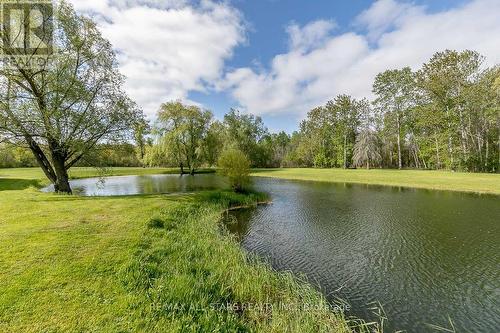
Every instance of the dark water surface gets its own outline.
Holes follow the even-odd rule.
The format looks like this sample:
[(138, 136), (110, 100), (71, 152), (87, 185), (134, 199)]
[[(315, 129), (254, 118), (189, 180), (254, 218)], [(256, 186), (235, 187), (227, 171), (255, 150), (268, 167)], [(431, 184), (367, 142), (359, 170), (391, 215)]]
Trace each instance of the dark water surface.
[(390, 187), (290, 181), (263, 178), (256, 180), (256, 189), (270, 193), (273, 201), (271, 205), (234, 212), (238, 223), (227, 226), (239, 237), (244, 248), (267, 259), (274, 268), (303, 274), (331, 300), (339, 297), (348, 301), (353, 308), (352, 313), (366, 319), (374, 318), (368, 308), (370, 302), (378, 301), (382, 304), (389, 321), (385, 331), (390, 332), (399, 329), (409, 332), (431, 332), (430, 323), (449, 328), (448, 315), (453, 322), (457, 332), (500, 332), (500, 197), (440, 191), (406, 189)]
[[(183, 193), (204, 190), (210, 190), (228, 187), (227, 182), (221, 177), (211, 174), (198, 174), (194, 176), (186, 175), (181, 176), (177, 174), (161, 174), (159, 175), (121, 176), (117, 176), (98, 178), (90, 178), (74, 180), (70, 181), (72, 189), (75, 194), (86, 196), (106, 196), (148, 194), (175, 193)], [(43, 191), (50, 192), (54, 191), (53, 185), (44, 188)]]

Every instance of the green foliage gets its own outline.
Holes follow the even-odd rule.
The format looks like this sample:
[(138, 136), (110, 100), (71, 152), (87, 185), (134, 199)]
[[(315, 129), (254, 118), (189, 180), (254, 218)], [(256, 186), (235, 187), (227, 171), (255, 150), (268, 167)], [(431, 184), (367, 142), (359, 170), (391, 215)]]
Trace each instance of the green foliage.
[[(17, 66), (0, 66), (0, 137), (7, 137), (17, 144), (22, 143), (30, 149), (49, 180), (53, 183), (56, 191), (70, 193), (71, 189), (68, 180), (68, 170), (82, 159), (99, 144), (126, 139), (136, 121), (141, 118), (142, 113), (123, 91), (124, 78), (119, 72), (116, 57), (111, 44), (102, 36), (95, 23), (90, 19), (76, 13), (73, 7), (67, 1), (57, 1), (58, 9), (51, 19), (57, 22), (54, 33), (57, 37), (57, 52), (47, 57), (40, 68)], [(20, 51), (29, 58), (32, 49), (24, 49)]]
[(129, 143), (124, 143), (118, 144), (102, 144), (97, 146), (76, 164), (76, 166), (112, 167), (135, 167), (142, 166), (142, 162), (137, 153), (137, 147)]
[(0, 168), (9, 168), (26, 167), (30, 167), (37, 166), (37, 162), (35, 158), (29, 149), (19, 146), (6, 143), (4, 144), (0, 143)]
[(324, 152), (321, 152), (317, 154), (314, 159), (314, 167), (317, 168), (328, 168), (334, 166), (335, 160), (329, 159)]
[[(435, 54), (417, 73), (417, 84), (422, 93), (421, 107), (416, 109), (416, 124), (417, 138), (434, 138), (433, 142), (424, 141), (429, 152), (433, 147), (437, 167), (470, 171), (498, 171), (499, 163), (489, 163), (495, 139), (500, 140), (498, 136), (500, 129), (496, 123), (499, 115), (488, 117), (488, 110), (498, 108), (498, 103), (491, 94), (494, 79), (498, 74), (498, 69), (482, 70), (483, 57), (476, 52), (468, 50), (461, 52), (447, 50)], [(500, 145), (495, 155), (500, 157)]]
[(272, 156), (270, 149), (266, 145), (269, 135), (268, 131), (261, 118), (250, 114), (244, 114), (232, 108), (224, 117), (225, 135), (225, 148), (236, 148), (242, 151), (248, 158), (252, 166), (266, 166)]
[(203, 160), (203, 152), (213, 116), (210, 111), (203, 110), (196, 106), (183, 105), (180, 101), (163, 103), (158, 114), (158, 120), (154, 130), (157, 138), (156, 147), (150, 150), (147, 159), (151, 165), (165, 165), (170, 166), (175, 165), (180, 167), (182, 174), (184, 171), (184, 167), (187, 167), (190, 173), (194, 174), (196, 169), (200, 166)]
[(358, 100), (346, 95), (339, 95), (333, 101), (329, 101), (325, 106), (315, 108), (308, 113), (307, 119), (302, 122), (300, 126), (300, 131), (297, 136), (298, 142), (294, 156), (294, 159), (298, 165), (321, 167), (342, 167), (346, 168), (350, 166), (352, 155), (352, 149), (359, 129), (369, 111), (369, 103), (365, 100)]
[(138, 159), (142, 165), (145, 165), (145, 157), (146, 151), (148, 144), (148, 140), (146, 136), (148, 135), (151, 129), (149, 124), (145, 117), (142, 117), (134, 124), (133, 131), (134, 140), (136, 145), (136, 154)]
[[(418, 71), (413, 73), (409, 67), (386, 71), (377, 75), (373, 87), (375, 97), (372, 110), (366, 100), (358, 101), (349, 96), (341, 95), (323, 106), (312, 109), (290, 142), (288, 158), (292, 166), (321, 167), (348, 167), (354, 164), (366, 165), (369, 160), (387, 168), (449, 169), (467, 171), (499, 172), (500, 168), (500, 67), (484, 69), (482, 56), (475, 52), (466, 50), (461, 52), (447, 50), (436, 54)], [(359, 147), (363, 143), (364, 148), (369, 147), (367, 140), (358, 141), (361, 131), (368, 128), (380, 138), (378, 156), (367, 157), (370, 151)], [(359, 143), (356, 156), (355, 141)]]
[(247, 157), (242, 151), (233, 148), (224, 151), (220, 156), (218, 161), (218, 165), (221, 175), (228, 177), (231, 186), (236, 192), (240, 192), (244, 190), (246, 186), (248, 186), (250, 182), (249, 174), (250, 172), (250, 163)]
[(233, 207), (252, 206), (256, 205), (258, 203), (264, 202), (269, 200), (269, 195), (265, 193), (248, 191), (244, 193), (240, 193), (229, 191), (207, 191), (205, 192), (197, 193), (196, 198), (201, 202), (221, 205), (229, 208)]
[(267, 134), (267, 130), (265, 127), (261, 118), (250, 114), (241, 114), (238, 110), (232, 109), (224, 116), (224, 124), (226, 128), (227, 137), (231, 142), (236, 144), (241, 151), (247, 154), (251, 153), (255, 153), (254, 150), (257, 143)]
[(224, 126), (220, 121), (215, 121), (210, 124), (207, 135), (204, 142), (202, 151), (204, 160), (208, 166), (215, 166), (218, 158), (224, 146), (224, 142), (225, 130)]
[[(411, 115), (410, 112), (416, 105), (416, 98), (417, 90), (415, 82), (415, 75), (408, 66), (400, 70), (388, 70), (377, 75), (373, 87), (373, 91), (377, 96), (374, 102), (375, 107), (378, 114), (378, 125), (382, 127), (381, 134), (387, 137), (387, 142), (396, 141), (397, 152), (398, 156), (398, 168), (401, 169), (403, 164), (402, 159), (402, 141), (405, 136), (410, 130)], [(418, 150), (418, 146), (413, 147)]]
[(158, 121), (153, 131), (155, 141), (153, 145), (146, 148), (144, 160), (147, 165), (154, 166), (178, 166), (187, 167), (192, 170), (193, 166), (198, 167), (202, 165), (209, 166), (215, 166), (222, 151), (230, 149), (237, 149), (241, 151), (248, 157), (251, 166), (270, 167), (282, 167), (291, 153), (290, 145), (291, 137), (284, 132), (273, 134), (269, 133), (261, 118), (239, 112), (233, 109), (225, 116), (223, 122), (214, 121), (209, 111), (203, 111), (193, 106), (186, 106), (179, 102), (170, 102), (164, 104), (158, 115)]

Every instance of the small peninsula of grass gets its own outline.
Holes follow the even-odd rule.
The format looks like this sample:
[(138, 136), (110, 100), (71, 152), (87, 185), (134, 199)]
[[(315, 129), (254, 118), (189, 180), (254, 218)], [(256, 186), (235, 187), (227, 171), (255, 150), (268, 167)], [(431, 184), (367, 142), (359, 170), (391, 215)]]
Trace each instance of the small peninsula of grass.
[[(37, 187), (46, 183), (38, 169), (0, 169), (0, 332), (234, 332), (352, 332), (343, 314), (330, 311), (324, 298), (308, 284), (298, 281), (289, 273), (278, 273), (241, 250), (237, 242), (220, 227), (221, 212), (231, 206), (253, 204), (263, 199), (261, 195), (224, 192), (204, 192), (192, 195), (160, 195), (113, 197), (85, 197), (40, 193)], [(109, 171), (115, 175), (169, 172), (169, 169), (120, 168)], [(96, 176), (95, 171), (77, 168), (71, 173), (74, 178)]]
[(342, 169), (323, 169), (301, 168), (284, 168), (282, 169), (253, 169), (252, 176), (270, 177), (286, 179), (329, 182), (352, 183), (356, 183), (405, 187), (420, 188), (436, 190), (445, 190), (500, 195), (500, 174), (472, 173), (464, 173), (445, 171), (400, 170), (376, 169), (367, 170), (363, 169), (348, 170)]

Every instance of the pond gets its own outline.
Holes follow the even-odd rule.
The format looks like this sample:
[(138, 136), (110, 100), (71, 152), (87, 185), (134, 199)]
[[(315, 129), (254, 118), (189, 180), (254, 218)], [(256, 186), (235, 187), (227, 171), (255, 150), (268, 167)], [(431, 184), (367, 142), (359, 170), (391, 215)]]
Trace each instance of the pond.
[[(210, 190), (229, 187), (224, 178), (213, 174), (198, 174), (194, 176), (189, 175), (169, 174), (160, 174), (158, 175), (124, 176), (119, 176), (71, 180), (70, 183), (74, 194), (85, 196), (108, 196), (146, 194), (184, 193), (203, 190)], [(41, 190), (47, 192), (53, 192), (55, 188), (51, 185)]]
[(457, 332), (498, 332), (500, 325), (500, 197), (494, 196), (376, 186), (319, 183), (256, 178), (256, 189), (270, 193), (273, 201), (271, 205), (233, 212), (239, 223), (227, 225), (239, 238), (244, 248), (266, 259), (275, 268), (301, 274), (318, 287), (332, 302), (338, 296), (352, 305), (351, 314), (367, 319), (375, 319), (369, 308), (372, 302), (380, 302), (389, 321), (385, 331), (390, 332), (399, 329), (409, 332), (433, 332), (428, 323), (450, 328), (448, 315), (452, 320)]
[[(389, 321), (385, 331), (390, 332), (399, 329), (409, 332), (431, 332), (428, 323), (449, 327), (448, 316), (452, 320), (458, 332), (497, 332), (500, 324), (500, 197), (494, 196), (377, 186), (292, 181), (262, 178), (256, 178), (255, 183), (256, 190), (270, 193), (273, 204), (231, 212), (238, 222), (227, 226), (239, 238), (243, 247), (265, 259), (277, 270), (287, 270), (303, 275), (332, 301), (338, 298), (348, 301), (352, 307), (351, 314), (370, 320), (375, 318), (368, 309), (372, 302), (381, 302)], [(224, 179), (211, 173), (192, 176), (166, 175), (125, 176), (83, 179), (70, 181), (74, 192), (81, 195), (100, 196), (190, 192), (228, 187)], [(45, 191), (54, 191), (50, 186)]]

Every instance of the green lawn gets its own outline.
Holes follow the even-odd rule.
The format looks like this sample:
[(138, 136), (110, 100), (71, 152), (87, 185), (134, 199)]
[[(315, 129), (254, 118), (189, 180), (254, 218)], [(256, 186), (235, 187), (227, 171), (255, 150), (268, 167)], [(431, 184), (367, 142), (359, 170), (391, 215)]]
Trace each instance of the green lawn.
[[(38, 169), (0, 169), (0, 332), (198, 332), (202, 331), (319, 332), (350, 332), (343, 316), (326, 310), (324, 299), (307, 284), (298, 282), (289, 274), (277, 273), (244, 253), (235, 240), (220, 230), (220, 212), (230, 205), (248, 204), (262, 199), (255, 195), (245, 196), (221, 192), (207, 192), (203, 194), (166, 196), (159, 195), (106, 198), (72, 196), (40, 193), (37, 187), (46, 182)], [(111, 170), (111, 174), (126, 174), (170, 172), (170, 169), (143, 169), (120, 168)], [(71, 177), (93, 176), (96, 172), (91, 169), (74, 169)], [(297, 310), (293, 305), (308, 304), (314, 311)], [(294, 310), (281, 309), (278, 304), (290, 304)]]
[(401, 170), (388, 170), (374, 169), (370, 170), (362, 169), (352, 170), (334, 169), (283, 168), (285, 169), (255, 169), (252, 175), (257, 176), (301, 180), (332, 182), (339, 182), (371, 184), (396, 186), (469, 192), (496, 194), (500, 194), (500, 174), (464, 173), (441, 171)]

